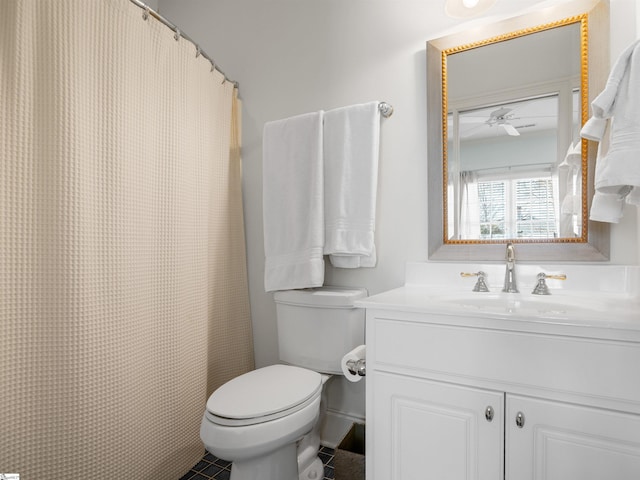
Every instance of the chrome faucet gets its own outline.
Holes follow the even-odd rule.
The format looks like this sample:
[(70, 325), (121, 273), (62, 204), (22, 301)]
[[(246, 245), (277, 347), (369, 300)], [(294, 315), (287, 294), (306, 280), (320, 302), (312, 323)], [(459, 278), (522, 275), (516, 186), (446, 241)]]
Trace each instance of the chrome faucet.
[(513, 245), (510, 241), (506, 246), (506, 268), (504, 286), (501, 292), (514, 293), (519, 293), (517, 286), (515, 274), (515, 250)]

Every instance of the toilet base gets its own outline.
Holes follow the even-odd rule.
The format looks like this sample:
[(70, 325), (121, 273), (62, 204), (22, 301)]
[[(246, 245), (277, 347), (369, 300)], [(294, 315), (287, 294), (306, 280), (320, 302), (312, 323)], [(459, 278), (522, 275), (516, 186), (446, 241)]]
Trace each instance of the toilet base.
[(286, 480), (299, 480), (298, 472), (297, 451), (295, 443), (291, 443), (267, 455), (240, 461), (236, 460), (232, 464), (230, 480), (264, 480), (264, 478)]
[(324, 477), (324, 467), (323, 463), (319, 457), (316, 457), (314, 461), (303, 471), (299, 475), (299, 480), (322, 480)]

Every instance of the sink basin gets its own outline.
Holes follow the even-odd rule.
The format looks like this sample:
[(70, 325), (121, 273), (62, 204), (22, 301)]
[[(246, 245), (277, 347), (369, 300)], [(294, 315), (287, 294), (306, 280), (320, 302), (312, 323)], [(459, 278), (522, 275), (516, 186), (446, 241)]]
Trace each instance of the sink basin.
[(515, 294), (509, 293), (465, 293), (457, 295), (438, 297), (434, 300), (457, 310), (462, 309), (466, 311), (473, 310), (489, 313), (511, 315), (511, 314), (553, 316), (584, 315), (591, 315), (597, 312), (603, 312), (608, 310), (607, 302), (600, 300), (582, 296), (538, 296), (520, 293)]
[[(504, 264), (471, 264), (436, 262), (407, 264), (406, 285), (358, 301), (357, 306), (373, 310), (389, 310), (406, 312), (414, 320), (413, 314), (426, 315), (422, 317), (433, 323), (465, 325), (475, 328), (480, 325), (489, 325), (493, 328), (544, 332), (562, 335), (575, 335), (587, 337), (626, 339), (632, 331), (640, 340), (640, 267), (613, 265), (547, 265), (521, 264), (517, 266), (519, 293), (501, 293), (505, 273)], [(567, 280), (549, 279), (550, 295), (532, 295), (539, 272), (548, 272), (553, 275), (566, 274)], [(472, 292), (477, 278), (461, 278), (460, 272), (485, 272), (489, 292)]]
[[(588, 328), (628, 328), (630, 325), (640, 333), (640, 267), (613, 265), (602, 266), (582, 265), (546, 265), (523, 264), (517, 265), (518, 285), (521, 293), (501, 293), (505, 276), (504, 264), (471, 264), (436, 262), (407, 264), (407, 282), (404, 286), (363, 299), (357, 305), (366, 308), (389, 308), (410, 312), (436, 314), (445, 322), (446, 316), (471, 318), (472, 325), (476, 324), (478, 318), (493, 319), (505, 324), (531, 325), (537, 322), (542, 325), (578, 326)], [(565, 274), (567, 279), (563, 281), (550, 277), (547, 283), (551, 295), (536, 295), (532, 293), (537, 282), (537, 275), (542, 272), (553, 275)], [(475, 272), (484, 271), (489, 292), (472, 292), (477, 279), (461, 277), (460, 272)]]

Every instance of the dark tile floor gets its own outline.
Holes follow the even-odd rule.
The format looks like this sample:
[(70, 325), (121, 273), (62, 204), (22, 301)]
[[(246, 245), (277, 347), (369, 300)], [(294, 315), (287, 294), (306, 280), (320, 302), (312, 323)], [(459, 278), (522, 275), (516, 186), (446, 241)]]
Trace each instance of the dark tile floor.
[[(207, 451), (202, 460), (197, 464), (185, 475), (180, 480), (229, 480), (231, 467), (231, 462), (219, 459)], [(321, 447), (319, 455), (324, 464), (324, 480), (334, 480), (334, 450), (327, 447)]]

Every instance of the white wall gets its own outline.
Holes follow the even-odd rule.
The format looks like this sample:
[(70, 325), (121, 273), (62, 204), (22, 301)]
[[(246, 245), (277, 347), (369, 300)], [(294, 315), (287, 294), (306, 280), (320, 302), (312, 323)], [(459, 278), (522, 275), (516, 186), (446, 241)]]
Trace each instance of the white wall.
[[(275, 307), (271, 295), (263, 293), (264, 258), (262, 224), (262, 129), (265, 122), (297, 114), (374, 100), (383, 100), (392, 104), (396, 110), (391, 118), (383, 120), (381, 131), (381, 152), (376, 241), (379, 261), (375, 269), (342, 270), (327, 267), (325, 284), (364, 286), (373, 294), (402, 285), (406, 261), (427, 261), (427, 198), (426, 77), (425, 42), (460, 28), (461, 22), (444, 16), (442, 0), (159, 0), (160, 12), (198, 42), (232, 79), (239, 81), (243, 108), (243, 146), (244, 198), (251, 304), (254, 328), (256, 362), (259, 367), (277, 362)], [(635, 38), (638, 17), (633, 0), (611, 0), (613, 27), (612, 56)], [(613, 226), (611, 263), (638, 263), (636, 217), (628, 214), (620, 225)], [(333, 388), (332, 403), (347, 413), (364, 414), (364, 399), (361, 383), (356, 387)], [(535, 4), (544, 5), (562, 1), (499, 0), (492, 11), (493, 19), (514, 15)], [(464, 27), (488, 21), (484, 19), (469, 23)]]
[[(610, 0), (611, 6), (611, 63), (615, 62), (618, 55), (633, 41), (640, 38), (640, 7), (637, 0)], [(623, 217), (619, 224), (613, 225), (611, 233), (612, 263), (640, 263), (640, 211), (635, 211), (640, 209), (626, 204)]]

